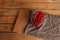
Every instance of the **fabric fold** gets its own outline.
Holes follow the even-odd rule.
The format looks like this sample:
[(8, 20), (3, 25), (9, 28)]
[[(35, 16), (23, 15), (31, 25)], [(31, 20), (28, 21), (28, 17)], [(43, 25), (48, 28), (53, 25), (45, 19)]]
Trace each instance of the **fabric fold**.
[(29, 23), (28, 22), (27, 26), (25, 30), (25, 34), (27, 34), (35, 36), (40, 38), (44, 38), (46, 40), (60, 40), (60, 17), (58, 16), (51, 15), (46, 13), (46, 15), (44, 12), (40, 11), (32, 11), (31, 15), (30, 18), (31, 16)]

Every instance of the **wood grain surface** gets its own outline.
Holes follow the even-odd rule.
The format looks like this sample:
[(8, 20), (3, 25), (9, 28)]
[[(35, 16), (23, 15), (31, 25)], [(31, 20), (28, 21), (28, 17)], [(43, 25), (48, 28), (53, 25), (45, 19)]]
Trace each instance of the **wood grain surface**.
[[(17, 32), (18, 40), (44, 40), (42, 38), (37, 38), (32, 36), (33, 36), (27, 35), (23, 33), (25, 27), (26, 27), (27, 24), (29, 19), (29, 15), (30, 13), (26, 10), (26, 7), (28, 9), (40, 10), (43, 11), (44, 13), (48, 13), (54, 15), (60, 16), (60, 0), (0, 0), (0, 22), (4, 23), (7, 18), (7, 21), (8, 23), (13, 23), (17, 14), (17, 9), (21, 9), (24, 8), (25, 10), (19, 10), (19, 14), (18, 14), (17, 21), (16, 21), (15, 28), (14, 28), (14, 32)], [(9, 38), (6, 36), (7, 34), (4, 34), (5, 36), (3, 37), (1, 35), (3, 35), (3, 34), (0, 35), (1, 36), (0, 39), (2, 39), (2, 40), (8, 40), (9, 39), (10, 40)], [(0, 28), (2, 30), (4, 31), (5, 29), (2, 27), (2, 25), (4, 26), (4, 24), (0, 25), (0, 27), (2, 27), (2, 29)], [(11, 25), (9, 25), (9, 28), (11, 27)], [(10, 38), (10, 34), (8, 34)], [(6, 16), (9, 16), (8, 18)], [(8, 38), (8, 39), (5, 39), (5, 38)], [(17, 40), (14, 38), (14, 40)], [(1, 15), (3, 15), (2, 17)], [(6, 15), (5, 17), (4, 15)], [(2, 39), (2, 38), (4, 38), (4, 39)], [(9, 32), (9, 29), (8, 29)], [(5, 11), (3, 12), (3, 11)], [(10, 16), (9, 16), (10, 15)], [(3, 19), (3, 20), (2, 20)], [(1, 20), (2, 20), (2, 21)], [(4, 20), (4, 21), (3, 21)], [(4, 29), (4, 30), (3, 29)], [(14, 35), (14, 34), (13, 34)], [(1, 37), (2, 37), (2, 38)]]
[(1, 33), (0, 34), (0, 40), (17, 40), (16, 35), (17, 37), (16, 33), (12, 32), (7, 33), (9, 32), (5, 33), (7, 32), (3, 32)]

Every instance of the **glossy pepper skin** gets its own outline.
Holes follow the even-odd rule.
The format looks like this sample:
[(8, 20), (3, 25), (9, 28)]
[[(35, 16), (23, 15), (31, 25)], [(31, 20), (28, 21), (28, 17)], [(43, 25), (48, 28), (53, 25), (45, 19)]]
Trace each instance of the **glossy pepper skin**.
[(40, 26), (37, 26), (43, 21), (44, 15), (44, 13), (40, 11), (36, 11), (35, 16), (33, 18), (32, 24), (33, 24), (37, 27), (35, 28), (40, 28)]

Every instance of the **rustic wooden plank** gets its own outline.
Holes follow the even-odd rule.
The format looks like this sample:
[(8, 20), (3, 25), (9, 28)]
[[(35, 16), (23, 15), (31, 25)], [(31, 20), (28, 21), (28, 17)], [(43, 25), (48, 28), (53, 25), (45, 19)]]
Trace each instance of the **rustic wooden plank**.
[(14, 23), (15, 19), (15, 16), (1, 16), (0, 14), (0, 23)]
[(2, 12), (8, 11), (8, 9), (0, 9), (0, 11), (4, 11)]
[(7, 16), (7, 21), (5, 22), (10, 23), (14, 23), (15, 21), (16, 16), (9, 16), (8, 18)]
[(0, 24), (0, 32), (11, 32), (12, 26), (13, 28), (13, 24)]
[(0, 9), (0, 15), (15, 15), (16, 17), (17, 13), (17, 10), (15, 9)]
[(21, 3), (17, 2), (19, 3), (5, 3), (7, 4), (1, 7), (0, 8), (24, 8), (37, 9), (60, 9), (60, 2), (56, 3), (55, 1), (55, 3), (51, 2), (33, 2), (31, 3), (27, 2)]
[(3, 32), (4, 33), (0, 33), (0, 40), (17, 40), (17, 34), (12, 32), (11, 33)]
[(60, 2), (60, 0), (15, 0), (15, 2)]
[(60, 10), (40, 10), (46, 14), (57, 15), (55, 16), (60, 16)]
[(60, 0), (2, 0), (1, 3), (6, 2), (60, 2)]
[(19, 12), (16, 22), (14, 29), (14, 32), (20, 33), (24, 31), (23, 30), (25, 27), (28, 21), (29, 17), (29, 13), (30, 14), (27, 10), (20, 9), (22, 10), (19, 10)]
[(19, 10), (11, 9), (6, 12), (4, 12), (6, 16), (7, 15), (17, 15), (17, 11)]
[(23, 4), (20, 5), (22, 5), (21, 8), (25, 8), (36, 9), (60, 9), (60, 2), (59, 4), (57, 3), (27, 3)]

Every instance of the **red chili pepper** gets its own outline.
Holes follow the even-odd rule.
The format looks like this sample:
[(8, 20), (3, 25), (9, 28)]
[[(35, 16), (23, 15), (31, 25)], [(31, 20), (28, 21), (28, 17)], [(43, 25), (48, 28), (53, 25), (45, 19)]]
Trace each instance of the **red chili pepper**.
[(44, 17), (44, 13), (40, 11), (36, 11), (35, 15), (32, 22), (36, 27), (36, 28), (40, 28), (40, 26), (38, 26), (42, 21)]

